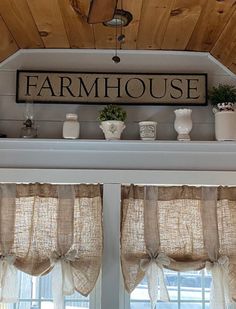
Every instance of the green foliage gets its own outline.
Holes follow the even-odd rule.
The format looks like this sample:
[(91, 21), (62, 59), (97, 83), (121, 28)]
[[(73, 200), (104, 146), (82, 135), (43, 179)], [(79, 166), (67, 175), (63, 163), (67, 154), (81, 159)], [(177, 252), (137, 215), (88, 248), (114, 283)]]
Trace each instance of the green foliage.
[(214, 106), (215, 106), (219, 103), (230, 102), (235, 103), (236, 101), (236, 90), (235, 86), (228, 85), (224, 84), (219, 84), (219, 86), (217, 87), (213, 87), (211, 91), (209, 93), (209, 99), (211, 100), (211, 104)]
[(98, 118), (101, 122), (103, 121), (112, 120), (123, 121), (125, 120), (127, 116), (126, 111), (125, 111), (120, 107), (119, 106), (110, 104), (105, 107), (104, 108), (104, 109), (99, 112), (99, 118)]

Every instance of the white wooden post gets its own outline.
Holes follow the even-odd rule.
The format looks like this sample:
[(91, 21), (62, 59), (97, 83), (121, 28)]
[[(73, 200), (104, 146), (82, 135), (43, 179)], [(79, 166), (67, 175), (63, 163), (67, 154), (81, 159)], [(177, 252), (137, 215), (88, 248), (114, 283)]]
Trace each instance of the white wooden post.
[(123, 309), (120, 302), (120, 292), (121, 280), (124, 280), (121, 276), (120, 267), (120, 211), (121, 189), (121, 184), (103, 184), (103, 220), (104, 238), (104, 242), (102, 274), (102, 288), (101, 309)]

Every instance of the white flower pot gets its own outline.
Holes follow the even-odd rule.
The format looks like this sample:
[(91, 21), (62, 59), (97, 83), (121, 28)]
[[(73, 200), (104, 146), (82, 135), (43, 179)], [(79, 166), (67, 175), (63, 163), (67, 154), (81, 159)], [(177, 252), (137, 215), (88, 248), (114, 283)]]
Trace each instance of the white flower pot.
[(176, 131), (178, 134), (177, 139), (180, 141), (190, 141), (190, 137), (189, 133), (191, 132), (192, 128), (192, 121), (191, 117), (192, 111), (191, 109), (178, 109), (174, 111), (175, 113), (176, 119), (175, 117), (174, 127)]
[(122, 132), (125, 128), (124, 122), (120, 121), (110, 120), (109, 121), (105, 121), (101, 122), (100, 128), (101, 128), (104, 134), (106, 139), (109, 140), (119, 140)]
[(232, 141), (236, 140), (236, 112), (234, 111), (219, 111), (215, 113), (215, 134), (216, 140), (221, 141)]
[(156, 132), (157, 122), (151, 121), (141, 121), (143, 122), (139, 122), (140, 139), (141, 138), (143, 140), (155, 140), (156, 138)]

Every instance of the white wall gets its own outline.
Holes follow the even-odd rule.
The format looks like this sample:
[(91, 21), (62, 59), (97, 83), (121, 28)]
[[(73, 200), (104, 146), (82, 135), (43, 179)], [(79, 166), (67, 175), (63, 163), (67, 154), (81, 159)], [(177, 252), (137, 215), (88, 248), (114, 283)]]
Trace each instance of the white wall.
[[(89, 50), (22, 50), (12, 56), (0, 65), (0, 133), (5, 133), (9, 137), (19, 137), (20, 131), (24, 117), (25, 104), (17, 104), (15, 101), (16, 85), (16, 69), (54, 70), (104, 72), (142, 72), (147, 73), (151, 72), (174, 73), (208, 73), (208, 79), (209, 87), (220, 82), (225, 84), (225, 82), (236, 85), (236, 76), (234, 75), (207, 53), (182, 52), (144, 51), (120, 51), (121, 64), (114, 64), (111, 59), (114, 53), (113, 51)], [(103, 106), (56, 104), (36, 104), (35, 110), (36, 119), (39, 130), (39, 137), (44, 138), (61, 138), (62, 124), (66, 113), (73, 112), (78, 114), (81, 127), (81, 138), (88, 139), (98, 139), (103, 138), (97, 119), (98, 112)], [(173, 127), (174, 117), (173, 111), (177, 107), (159, 106), (126, 106), (125, 108), (128, 114), (128, 118), (126, 122), (127, 127), (123, 135), (123, 139), (139, 139), (138, 130), (138, 122), (144, 120), (154, 120), (158, 122), (158, 139), (163, 140), (172, 140), (176, 139), (176, 134)], [(210, 106), (206, 107), (191, 107), (193, 110), (193, 129), (191, 134), (192, 140), (214, 140), (214, 117)]]

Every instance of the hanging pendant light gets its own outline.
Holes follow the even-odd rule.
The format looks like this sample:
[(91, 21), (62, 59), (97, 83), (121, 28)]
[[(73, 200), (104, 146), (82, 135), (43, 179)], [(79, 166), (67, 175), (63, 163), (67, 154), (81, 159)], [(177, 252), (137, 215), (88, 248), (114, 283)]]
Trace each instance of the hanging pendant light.
[[(115, 56), (112, 57), (113, 62), (117, 64), (120, 63), (121, 60), (119, 56), (118, 55), (118, 42), (119, 44), (118, 37), (118, 21), (116, 18), (116, 25), (115, 30), (116, 28), (115, 37), (115, 43), (116, 41), (115, 45), (116, 43), (115, 48)], [(121, 27), (121, 33), (122, 31), (122, 25)]]
[[(121, 44), (125, 42), (125, 35), (123, 32), (123, 27), (126, 27), (132, 20), (132, 15), (130, 12), (123, 10), (123, 1), (121, 0), (121, 8), (115, 10), (115, 13), (112, 19), (103, 23), (106, 26), (115, 28), (115, 54), (112, 58), (113, 62), (117, 64), (120, 63), (121, 60), (119, 56), (118, 55), (118, 43), (120, 49)], [(118, 27), (121, 29), (121, 33), (118, 35)]]

